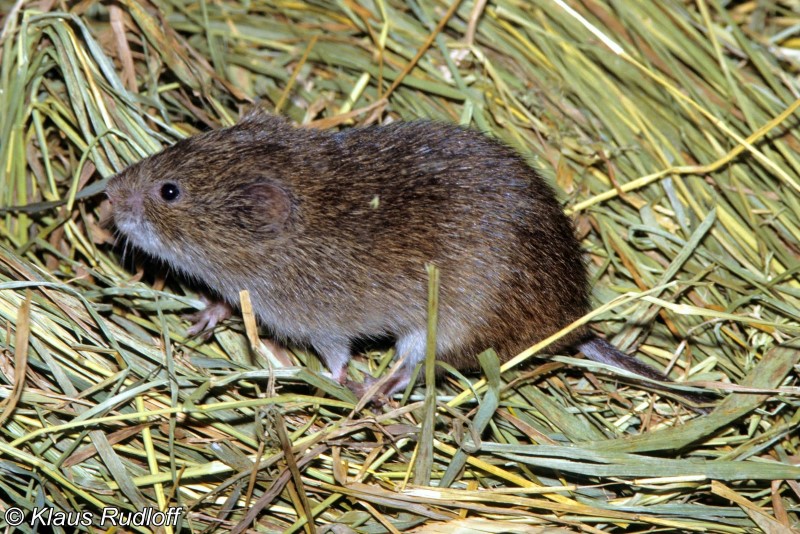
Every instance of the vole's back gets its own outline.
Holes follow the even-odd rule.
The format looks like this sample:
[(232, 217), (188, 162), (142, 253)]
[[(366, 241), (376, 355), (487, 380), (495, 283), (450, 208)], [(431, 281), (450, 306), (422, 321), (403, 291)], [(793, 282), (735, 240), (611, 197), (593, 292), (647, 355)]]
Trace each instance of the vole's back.
[[(306, 226), (311, 243), (333, 238), (341, 243), (338, 249), (352, 251), (350, 271), (364, 273), (358, 299), (369, 318), (377, 308), (393, 328), (414, 329), (424, 326), (427, 282), (424, 264), (432, 261), (441, 271), (439, 327), (440, 357), (463, 368), (476, 365), (475, 353), (492, 346), (506, 359), (583, 315), (587, 309), (586, 275), (580, 249), (570, 223), (546, 183), (512, 150), (478, 133), (447, 125), (415, 121), (377, 128), (355, 129), (325, 136), (317, 157), (307, 163), (320, 167), (316, 179), (308, 182), (304, 197), (315, 223)], [(388, 332), (402, 337), (405, 332)]]

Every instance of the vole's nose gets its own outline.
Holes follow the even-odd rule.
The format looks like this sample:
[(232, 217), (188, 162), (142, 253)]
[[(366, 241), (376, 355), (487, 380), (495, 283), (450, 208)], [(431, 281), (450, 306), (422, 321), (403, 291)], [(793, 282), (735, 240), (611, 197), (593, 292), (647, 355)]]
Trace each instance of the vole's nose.
[(112, 178), (106, 186), (104, 193), (108, 199), (112, 204), (119, 202), (119, 189), (116, 184), (117, 182)]

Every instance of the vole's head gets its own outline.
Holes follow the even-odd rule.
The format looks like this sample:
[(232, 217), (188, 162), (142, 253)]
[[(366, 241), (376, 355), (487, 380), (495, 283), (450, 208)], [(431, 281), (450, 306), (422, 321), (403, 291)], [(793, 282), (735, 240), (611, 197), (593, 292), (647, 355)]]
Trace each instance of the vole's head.
[[(206, 257), (232, 258), (255, 243), (265, 243), (280, 238), (292, 223), (295, 206), (289, 186), (280, 180), (284, 159), (281, 143), (270, 139), (272, 132), (256, 119), (246, 120), (230, 128), (212, 131), (183, 140), (155, 155), (138, 162), (113, 178), (106, 189), (113, 208), (113, 217), (116, 228), (132, 245), (185, 271), (195, 264), (206, 265)], [(287, 128), (282, 119), (273, 130)]]

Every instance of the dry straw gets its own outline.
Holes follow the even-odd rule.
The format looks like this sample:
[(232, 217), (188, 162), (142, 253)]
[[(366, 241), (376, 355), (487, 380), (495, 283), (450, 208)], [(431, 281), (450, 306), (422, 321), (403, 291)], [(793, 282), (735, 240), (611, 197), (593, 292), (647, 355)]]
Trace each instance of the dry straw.
[[(800, 19), (794, 2), (531, 0), (362, 0), (305, 2), (83, 1), (0, 2), (0, 297), (0, 511), (48, 506), (100, 515), (101, 509), (186, 508), (179, 529), (284, 532), (490, 532), (627, 531), (788, 532), (800, 522), (798, 346), (800, 289), (800, 140), (798, 136)], [(378, 410), (356, 406), (352, 394), (322, 377), (315, 356), (262, 342), (250, 313), (219, 328), (208, 342), (187, 338), (182, 314), (201, 305), (198, 296), (173, 277), (125, 266), (100, 222), (104, 181), (125, 166), (188, 134), (233, 122), (242, 108), (255, 99), (301, 123), (330, 128), (423, 117), (468, 125), (515, 146), (557, 186), (589, 254), (597, 311), (586, 318), (618, 345), (686, 383), (721, 393), (712, 413), (702, 417), (629, 375), (575, 357), (535, 358), (543, 342), (501, 368), (491, 351), (481, 357), (484, 378), (449, 372), (431, 397), (420, 388)], [(390, 366), (391, 352), (359, 356), (352, 373), (377, 373)]]

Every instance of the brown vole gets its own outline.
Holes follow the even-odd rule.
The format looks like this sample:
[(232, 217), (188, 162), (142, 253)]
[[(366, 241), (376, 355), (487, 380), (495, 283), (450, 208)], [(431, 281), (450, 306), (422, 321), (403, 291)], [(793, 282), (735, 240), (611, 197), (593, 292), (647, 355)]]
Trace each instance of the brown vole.
[[(282, 118), (251, 111), (237, 125), (191, 137), (128, 168), (109, 182), (107, 193), (112, 202), (116, 227), (132, 244), (193, 279), (200, 280), (227, 302), (236, 306), (240, 289), (248, 289), (258, 318), (281, 339), (315, 348), (336, 380), (344, 383), (353, 339), (391, 336), (397, 339), (396, 353), (406, 358), (402, 368), (383, 390), (388, 395), (406, 386), (414, 368), (425, 356), (428, 261), (439, 267), (441, 283), (436, 357), (460, 369), (476, 369), (476, 354), (491, 346), (506, 360), (585, 314), (589, 308), (586, 268), (573, 229), (549, 187), (517, 153), (493, 139), (456, 126), (427, 122), (398, 123), (332, 133), (296, 127)], [(586, 330), (578, 330), (548, 350), (576, 346), (593, 360), (614, 365), (660, 380), (667, 380), (661, 373), (624, 354)]]

